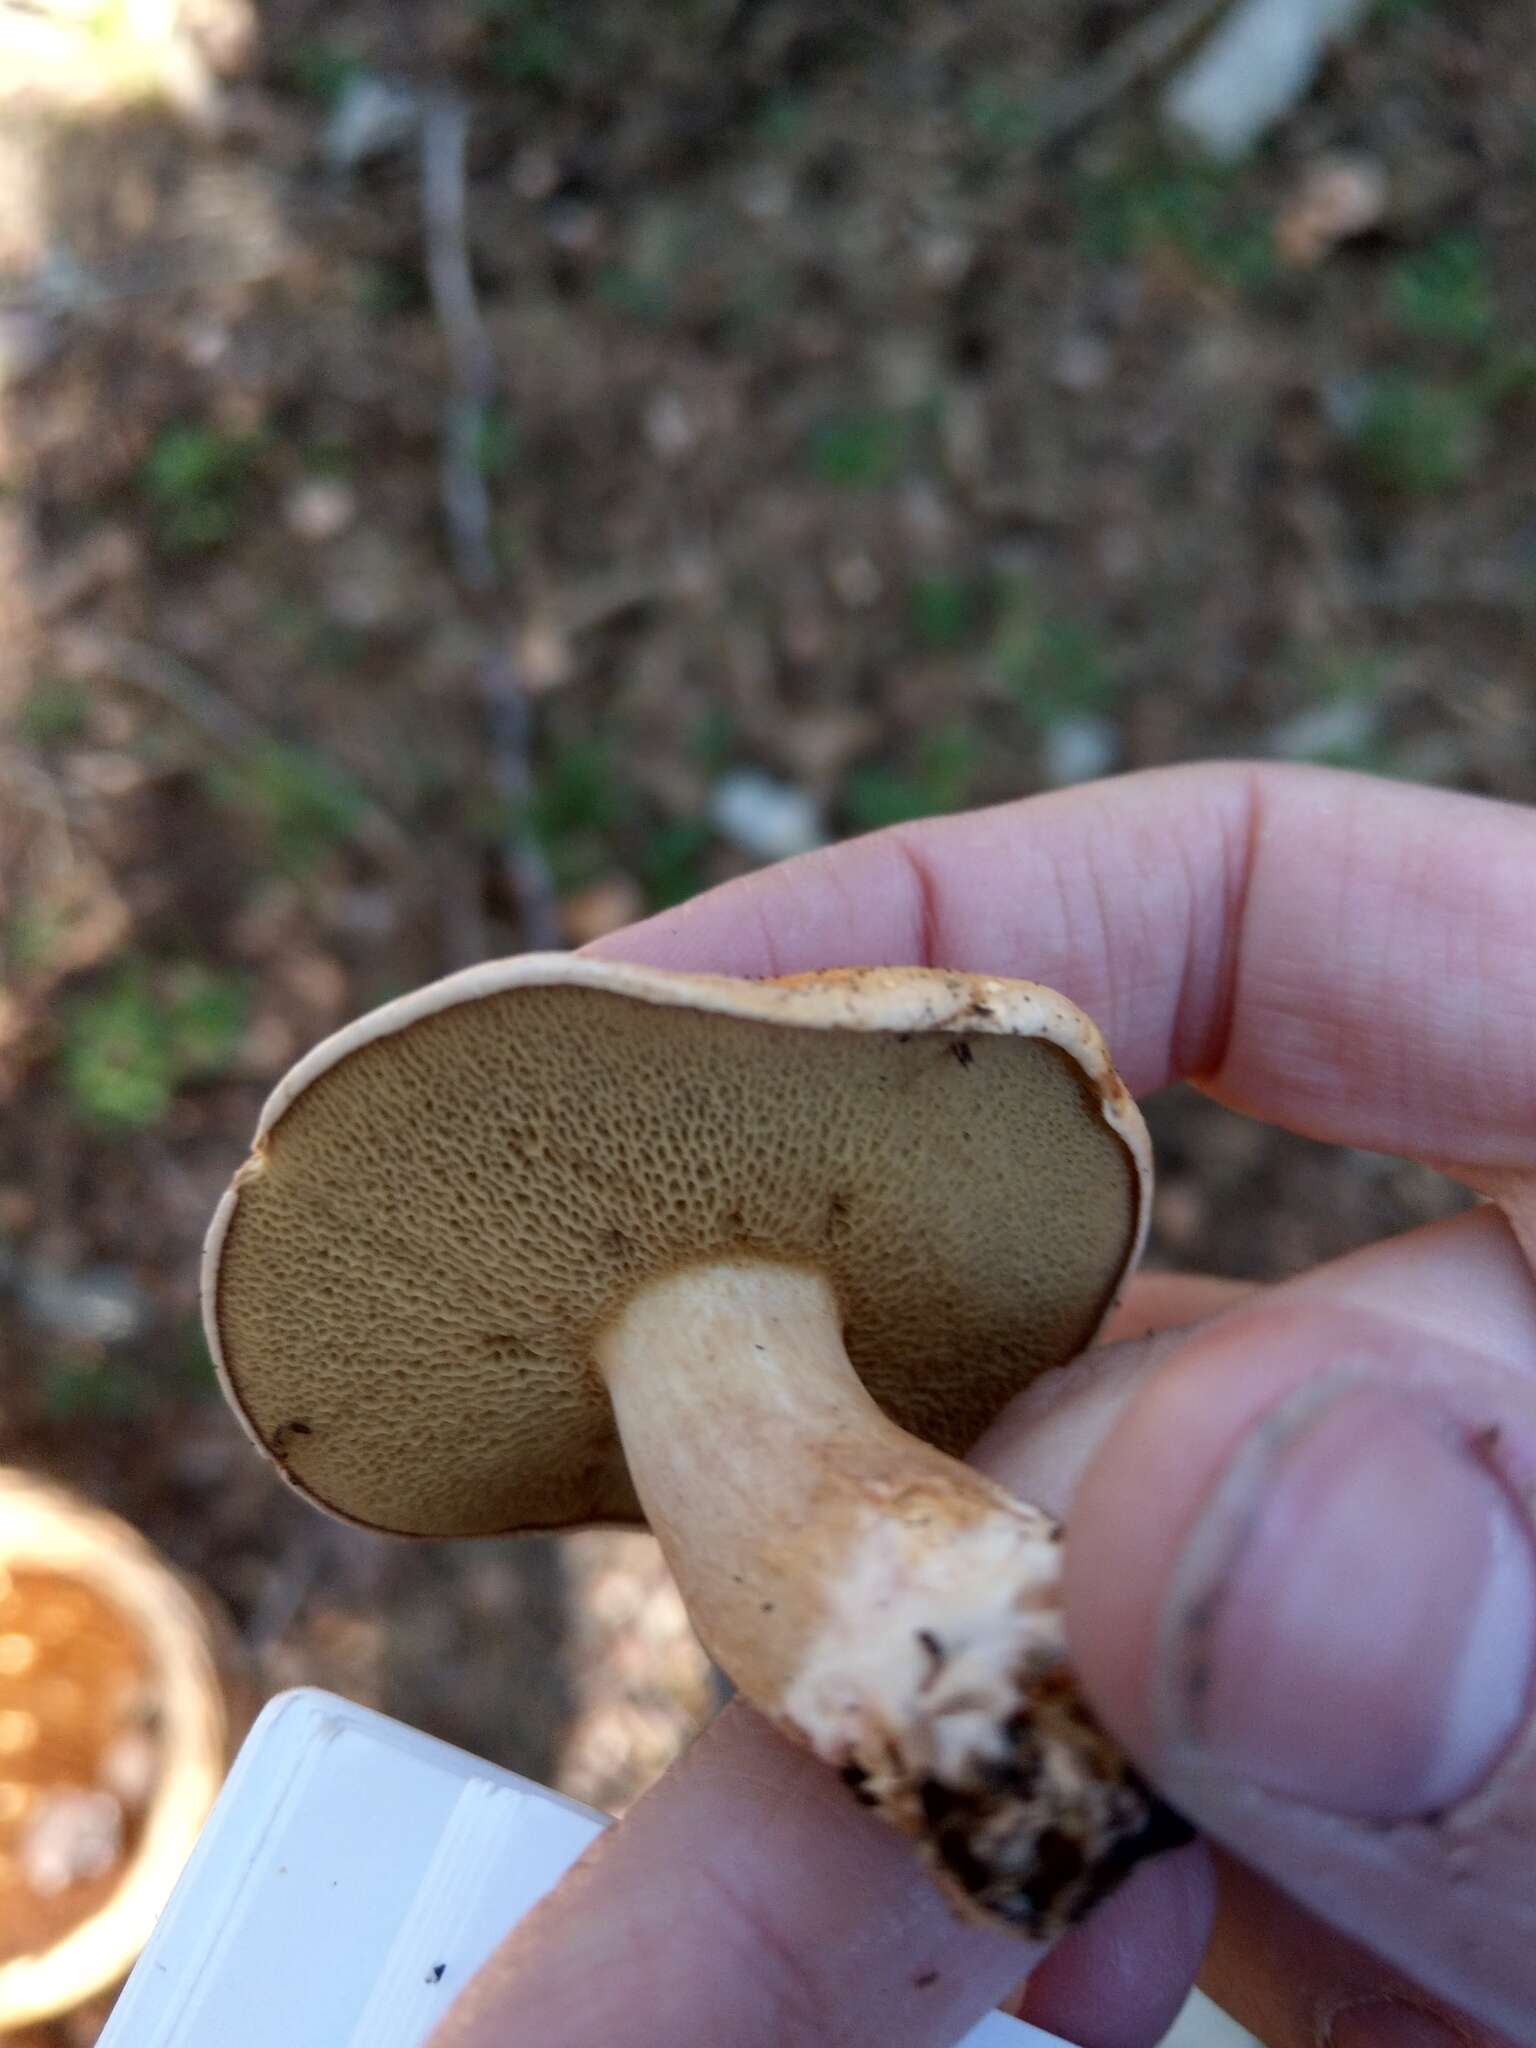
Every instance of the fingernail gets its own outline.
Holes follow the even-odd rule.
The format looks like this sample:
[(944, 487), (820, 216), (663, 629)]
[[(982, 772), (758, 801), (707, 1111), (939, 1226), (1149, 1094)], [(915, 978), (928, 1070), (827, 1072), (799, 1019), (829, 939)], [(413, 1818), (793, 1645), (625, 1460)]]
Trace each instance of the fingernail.
[(1186, 1550), (1168, 1698), (1175, 1733), (1204, 1763), (1329, 1810), (1388, 1819), (1426, 1813), (1465, 1795), (1491, 1770), (1525, 1715), (1536, 1659), (1536, 1556), (1525, 1524), (1463, 1427), (1410, 1395), (1357, 1386), (1294, 1416), (1273, 1418), (1240, 1455)]
[(1375, 1998), (1345, 2007), (1333, 2016), (1324, 2038), (1326, 2048), (1467, 2048), (1467, 2037), (1421, 2006), (1393, 1998)]

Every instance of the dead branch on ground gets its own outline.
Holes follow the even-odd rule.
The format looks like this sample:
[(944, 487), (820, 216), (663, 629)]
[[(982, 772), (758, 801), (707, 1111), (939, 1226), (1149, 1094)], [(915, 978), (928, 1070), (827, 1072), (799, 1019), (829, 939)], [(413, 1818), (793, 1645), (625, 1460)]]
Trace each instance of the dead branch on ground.
[(1172, 58), (1226, 7), (1229, 0), (1163, 0), (1088, 64), (1053, 88), (1046, 96), (1033, 139), (1037, 150), (1047, 149), (1076, 133)]
[(483, 469), (484, 441), (498, 389), (494, 355), (476, 295), (468, 244), (466, 160), (469, 122), (466, 106), (451, 95), (435, 94), (424, 105), (421, 124), (421, 164), (426, 266), (430, 292), (447, 355), (450, 387), (445, 407), (440, 480), (443, 515), (456, 578), (484, 620), (487, 645), (477, 667), (477, 682), (491, 764), (491, 779), (507, 820), (499, 855), (503, 879), (518, 912), (523, 946), (537, 951), (559, 945), (560, 931), (555, 885), (532, 825), (532, 721), (528, 689), (515, 657), (510, 624), (495, 601), (499, 579), (493, 544), (493, 508)]
[[(178, 656), (130, 637), (87, 627), (71, 631), (67, 643), (77, 668), (119, 681), (173, 711), (217, 753), (237, 759), (284, 748), (288, 743), (237, 702), (222, 693)], [(349, 775), (348, 784), (357, 810), (352, 836), (383, 865), (398, 866), (411, 853), (411, 840), (401, 823)]]

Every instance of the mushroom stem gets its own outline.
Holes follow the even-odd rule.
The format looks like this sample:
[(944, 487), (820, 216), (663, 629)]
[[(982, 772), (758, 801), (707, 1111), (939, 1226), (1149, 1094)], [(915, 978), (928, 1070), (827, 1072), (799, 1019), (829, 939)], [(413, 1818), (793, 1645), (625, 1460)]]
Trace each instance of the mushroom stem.
[(964, 1465), (904, 1432), (882, 1413), (848, 1362), (834, 1290), (820, 1273), (766, 1262), (734, 1261), (688, 1267), (641, 1289), (596, 1345), (636, 1488), (704, 1643), (753, 1704), (841, 1773), (859, 1800), (914, 1838), (953, 1896), (973, 1913), (1039, 1938), (1078, 1920), (1138, 1859), (1188, 1838), (1189, 1828), (1156, 1800), (1082, 1702), (1066, 1663), (1057, 1524)]

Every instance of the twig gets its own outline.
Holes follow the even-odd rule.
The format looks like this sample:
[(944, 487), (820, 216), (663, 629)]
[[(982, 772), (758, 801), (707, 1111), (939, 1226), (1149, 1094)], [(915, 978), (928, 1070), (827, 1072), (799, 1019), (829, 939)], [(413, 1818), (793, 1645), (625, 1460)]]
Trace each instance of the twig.
[(484, 436), (497, 385), (494, 355), (476, 296), (468, 246), (466, 159), (468, 113), (461, 101), (440, 93), (426, 101), (421, 124), (423, 211), (429, 288), (447, 354), (451, 387), (445, 406), (440, 478), (443, 513), (455, 575), (487, 615), (487, 646), (476, 672), (495, 789), (508, 818), (500, 853), (503, 878), (517, 910), (524, 946), (538, 951), (561, 943), (555, 884), (531, 822), (532, 774), (532, 719), (527, 686), (514, 657), (509, 624), (493, 604), (499, 578), (492, 543), (492, 505), (483, 470)]
[(495, 588), (497, 572), (490, 540), (492, 509), (481, 458), (486, 420), (496, 393), (495, 360), (477, 301), (468, 251), (466, 204), (467, 111), (461, 103), (438, 95), (426, 104), (422, 126), (422, 168), (427, 272), (431, 296), (448, 355), (451, 389), (445, 411), (441, 471), (443, 508), (457, 575), (469, 590), (486, 594)]
[[(181, 659), (147, 643), (87, 628), (72, 643), (89, 665), (108, 672), (131, 687), (169, 707), (219, 751), (240, 758), (284, 747), (286, 743), (243, 707), (222, 694)], [(380, 861), (395, 866), (412, 853), (411, 838), (396, 818), (348, 776), (348, 787), (356, 797), (357, 811), (354, 838)]]
[(1161, 67), (1226, 6), (1229, 0), (1164, 0), (1090, 63), (1047, 94), (1033, 139), (1036, 150), (1044, 150), (1064, 140), (1098, 116), (1150, 73)]
[(37, 762), (12, 746), (0, 746), (0, 787), (6, 790), (19, 809), (28, 811), (41, 820), (44, 829), (43, 848), (52, 855), (55, 872), (68, 872), (76, 863), (77, 851), (65, 799), (53, 777)]
[(690, 585), (689, 565), (674, 562), (621, 568), (585, 579), (555, 595), (548, 606), (555, 625), (566, 638), (574, 638), (593, 631), (623, 614), (687, 591)]
[(1223, 23), (1164, 90), (1163, 115), (1166, 123), (1213, 158), (1232, 161), (1240, 157), (1307, 95), (1330, 46), (1344, 39), (1366, 15), (1367, 0), (1235, 0)]
[(243, 753), (272, 743), (272, 737), (253, 715), (224, 695), (178, 657), (147, 643), (87, 627), (67, 644), (92, 667), (109, 670), (121, 681), (171, 708), (222, 752)]
[(534, 787), (530, 767), (532, 724), (528, 695), (509, 647), (489, 649), (479, 672), (495, 793), (509, 823), (500, 853), (505, 882), (519, 911), (524, 945), (533, 951), (559, 946), (561, 938), (556, 893), (544, 852), (527, 819)]
[(0, 276), (0, 313), (30, 313), (49, 318), (102, 314), (128, 303), (260, 283), (274, 275), (280, 267), (281, 250), (233, 243), (219, 250), (178, 251), (171, 246), (95, 267), (86, 267), (63, 248), (55, 249), (36, 272)]

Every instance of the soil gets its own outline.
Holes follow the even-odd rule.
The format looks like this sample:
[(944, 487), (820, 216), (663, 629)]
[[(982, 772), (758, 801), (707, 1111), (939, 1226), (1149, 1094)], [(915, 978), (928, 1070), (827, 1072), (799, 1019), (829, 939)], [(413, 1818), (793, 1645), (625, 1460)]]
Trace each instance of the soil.
[[(1535, 59), (1515, 0), (1382, 4), (1251, 163), (1212, 170), (1159, 139), (1154, 79), (1043, 149), (1038, 110), (1149, 10), (1126, 2), (699, 0), (662, 9), (591, 0), (580, 21), (542, 1), (188, 0), (160, 45), (135, 44), (123, 9), (0, 3), (0, 1401), (5, 1457), (62, 1478), (131, 1519), (224, 1603), (262, 1688), (320, 1682), (612, 1809), (633, 1799), (711, 1711), (719, 1693), (647, 1537), (401, 1547), (325, 1523), (252, 1458), (212, 1384), (195, 1319), (198, 1240), (270, 1085), (300, 1050), (367, 1005), (526, 938), (506, 848), (534, 833), (572, 942), (753, 865), (765, 843), (721, 818), (720, 786), (748, 769), (799, 795), (830, 836), (1099, 772), (1238, 753), (1317, 757), (1524, 801), (1536, 794), (1528, 636), (1536, 604)], [(1162, 1171), (1153, 1258), (1264, 1281), (1459, 1207), (1463, 1194), (1424, 1167), (1310, 1145), (1176, 1091), (1150, 1106)], [(467, 230), (495, 371), (469, 465), (489, 498), (494, 589), (466, 592), (441, 497), (441, 448), (456, 377), (430, 293), (418, 152), (380, 82), (468, 109)], [(1366, 226), (1299, 258), (1298, 208), (1340, 161), (1379, 192)], [(506, 724), (488, 724), (487, 674), (516, 675), (532, 714), (532, 804), (518, 807)]]

